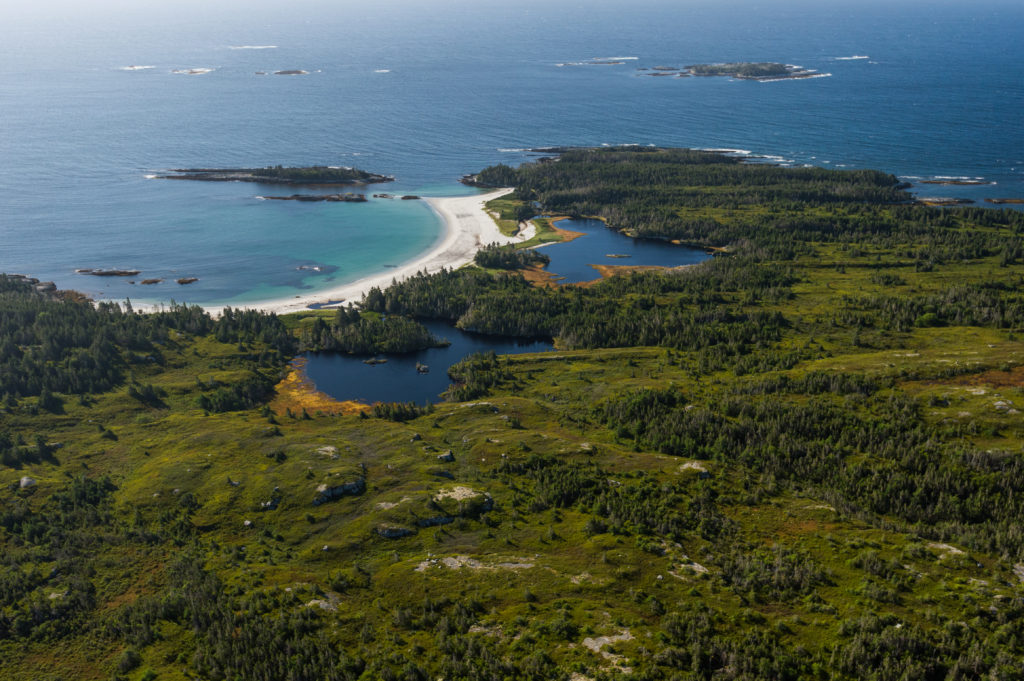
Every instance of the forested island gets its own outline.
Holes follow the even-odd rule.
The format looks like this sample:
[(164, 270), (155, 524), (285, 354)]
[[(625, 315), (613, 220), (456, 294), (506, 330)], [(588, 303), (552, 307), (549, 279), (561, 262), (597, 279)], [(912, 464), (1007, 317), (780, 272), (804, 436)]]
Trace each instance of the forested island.
[[(471, 267), (418, 277), (368, 294), (359, 306), (282, 316), (230, 309), (217, 319), (186, 305), (146, 316), (112, 303), (91, 304), (20, 277), (0, 277), (0, 671), (8, 679), (172, 679), (654, 681), (685, 679), (1014, 679), (1024, 667), (1024, 434), (1019, 415), (1024, 406), (1024, 213), (998, 208), (917, 206), (890, 173), (749, 165), (720, 154), (678, 149), (561, 150), (557, 161), (485, 168), (473, 181), (517, 189), (492, 207), (506, 220), (551, 215), (600, 216), (611, 229), (713, 249), (715, 258), (687, 269), (615, 275), (592, 285), (534, 286), (518, 272), (542, 257), (528, 250), (486, 248)], [(418, 319), (443, 319), (479, 333), (555, 339), (555, 351), (511, 356), (473, 355), (452, 369), (453, 386), (437, 403), (360, 405), (329, 400), (305, 384), (290, 362), (302, 349), (366, 353), (398, 352), (439, 342)]]
[(369, 172), (355, 168), (328, 166), (296, 167), (284, 167), (279, 165), (260, 168), (217, 169), (203, 168), (173, 169), (174, 174), (158, 175), (158, 179), (253, 182), (268, 184), (325, 185), (368, 184), (394, 181), (394, 177)]

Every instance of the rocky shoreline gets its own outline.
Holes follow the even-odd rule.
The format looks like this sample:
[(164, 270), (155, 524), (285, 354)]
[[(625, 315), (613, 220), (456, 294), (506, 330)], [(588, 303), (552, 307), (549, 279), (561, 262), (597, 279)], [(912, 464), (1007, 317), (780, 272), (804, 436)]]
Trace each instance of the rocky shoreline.
[(922, 197), (915, 202), (920, 205), (933, 206), (949, 206), (966, 205), (975, 204), (974, 200), (966, 198), (943, 198), (938, 197), (934, 198), (926, 197)]

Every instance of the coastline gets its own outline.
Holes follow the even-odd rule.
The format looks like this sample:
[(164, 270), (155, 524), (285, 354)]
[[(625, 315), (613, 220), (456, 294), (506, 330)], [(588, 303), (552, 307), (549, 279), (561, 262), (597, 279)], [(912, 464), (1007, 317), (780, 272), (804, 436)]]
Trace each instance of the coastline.
[[(453, 197), (423, 197), (423, 199), (442, 220), (441, 236), (431, 249), (398, 267), (330, 288), (292, 297), (257, 301), (229, 306), (235, 309), (252, 309), (283, 314), (308, 310), (310, 305), (319, 305), (326, 309), (361, 300), (364, 294), (374, 287), (385, 288), (394, 280), (401, 281), (423, 270), (433, 274), (443, 268), (457, 268), (472, 261), (477, 251), (491, 243), (509, 244), (524, 241), (530, 237), (529, 228), (515, 237), (503, 236), (494, 220), (484, 207), (484, 203), (513, 192), (511, 187), (477, 195)], [(211, 314), (218, 315), (227, 305), (201, 306)], [(136, 305), (136, 309), (151, 311), (158, 309), (158, 305)]]

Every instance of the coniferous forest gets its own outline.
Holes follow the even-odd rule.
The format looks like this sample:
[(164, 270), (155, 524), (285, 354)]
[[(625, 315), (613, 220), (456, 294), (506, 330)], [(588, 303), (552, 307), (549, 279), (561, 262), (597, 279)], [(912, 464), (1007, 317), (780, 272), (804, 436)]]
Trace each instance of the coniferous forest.
[[(1017, 679), (1024, 677), (1024, 311), (1023, 214), (1014, 210), (919, 206), (893, 176), (878, 172), (774, 167), (691, 150), (612, 148), (564, 150), (553, 160), (483, 169), (473, 182), (510, 187), (515, 216), (598, 216), (611, 229), (706, 249), (715, 255), (698, 266), (617, 274), (587, 285), (537, 286), (521, 273), (548, 263), (530, 248), (486, 248), (467, 268), (416, 277), (369, 293), (359, 306), (282, 316), (230, 309), (215, 319), (196, 307), (178, 306), (153, 314), (36, 289), (22, 278), (0, 278), (0, 676), (11, 679), (424, 680), (469, 681), (540, 680)], [(443, 320), (478, 333), (554, 340), (550, 353), (468, 356), (449, 371), (453, 386), (431, 406), (396, 401), (369, 406), (325, 399), (301, 380), (301, 352), (400, 353), (440, 343), (419, 321)]]

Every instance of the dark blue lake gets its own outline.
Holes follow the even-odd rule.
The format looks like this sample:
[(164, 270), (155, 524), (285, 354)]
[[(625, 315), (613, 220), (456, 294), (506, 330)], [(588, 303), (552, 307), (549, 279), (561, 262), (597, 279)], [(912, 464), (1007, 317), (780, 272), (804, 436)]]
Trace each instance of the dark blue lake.
[[(551, 342), (467, 333), (440, 321), (428, 321), (424, 323), (436, 337), (450, 340), (450, 346), (404, 354), (378, 355), (387, 359), (384, 363), (366, 364), (367, 356), (336, 353), (309, 353), (306, 373), (319, 390), (338, 399), (365, 402), (439, 402), (439, 395), (451, 385), (447, 373), (449, 367), (472, 353), (493, 351), (499, 355), (549, 351), (552, 347)], [(585, 234), (573, 240), (544, 247), (544, 252), (552, 259), (546, 270), (558, 275), (560, 283), (577, 283), (601, 278), (591, 264), (673, 266), (699, 263), (711, 257), (702, 251), (652, 239), (635, 239), (609, 229), (598, 219), (565, 219), (557, 222), (560, 228)], [(417, 364), (426, 364), (430, 370), (424, 374), (417, 371)]]
[(639, 239), (630, 237), (606, 227), (602, 221), (591, 219), (567, 219), (557, 221), (556, 226), (562, 229), (585, 234), (567, 243), (557, 243), (542, 247), (542, 251), (552, 259), (546, 269), (557, 276), (560, 283), (574, 283), (590, 281), (600, 278), (600, 273), (591, 265), (632, 266), (666, 266), (670, 267), (700, 263), (710, 257), (706, 252), (655, 239)]
[[(499, 354), (517, 354), (552, 350), (551, 342), (537, 340), (528, 341), (512, 338), (466, 333), (443, 322), (429, 321), (424, 323), (436, 337), (448, 339), (451, 343), (448, 347), (431, 349), (399, 355), (377, 355), (387, 358), (388, 362), (373, 365), (363, 362), (368, 357), (335, 353), (307, 353), (306, 373), (320, 391), (341, 400), (354, 400), (366, 403), (383, 402), (440, 402), (439, 396), (451, 383), (447, 375), (448, 368), (471, 353), (493, 351)], [(417, 371), (417, 363), (428, 365), (430, 373), (422, 374)]]

